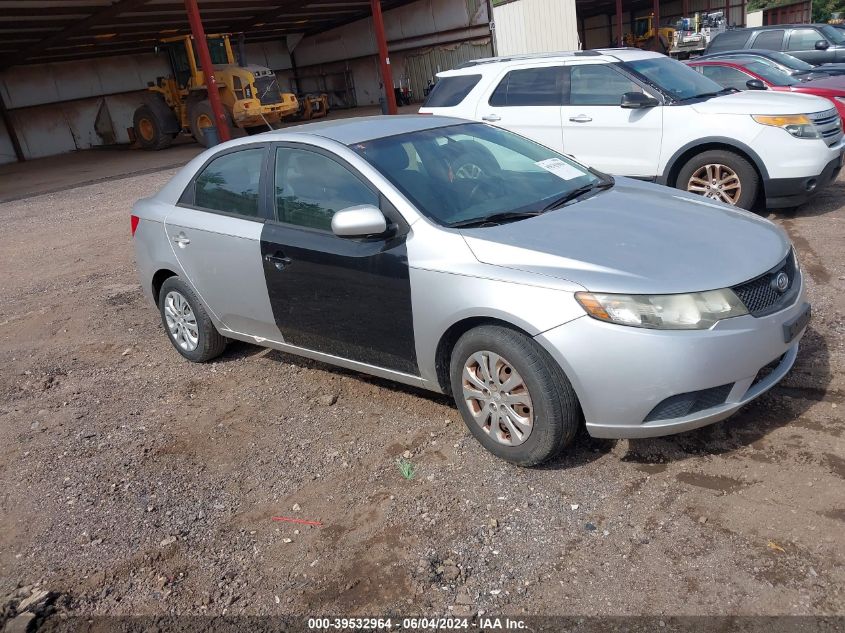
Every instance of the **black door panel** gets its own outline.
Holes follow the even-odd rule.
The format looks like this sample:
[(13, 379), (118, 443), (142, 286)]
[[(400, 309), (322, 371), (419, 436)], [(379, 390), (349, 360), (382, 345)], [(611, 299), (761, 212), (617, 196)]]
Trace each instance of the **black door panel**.
[(296, 346), (418, 376), (414, 342), (408, 261), (404, 236), (385, 239), (344, 239), (324, 231), (304, 229), (269, 221), (263, 229), (261, 244), (264, 271), (274, 316), (285, 342)]

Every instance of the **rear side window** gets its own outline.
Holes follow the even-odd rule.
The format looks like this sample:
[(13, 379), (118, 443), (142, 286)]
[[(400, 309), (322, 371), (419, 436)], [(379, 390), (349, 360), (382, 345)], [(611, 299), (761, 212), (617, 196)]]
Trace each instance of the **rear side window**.
[(265, 151), (262, 147), (225, 154), (211, 161), (196, 178), (194, 190), (194, 205), (201, 208), (252, 217), (260, 217), (259, 204), (260, 178)]
[(439, 78), (423, 104), (423, 107), (451, 107), (459, 105), (473, 88), (477, 85), (481, 78), (479, 74), (462, 75)]
[(489, 102), (490, 106), (558, 106), (563, 105), (565, 96), (568, 90), (568, 73), (566, 68), (562, 66), (552, 66), (509, 71), (503, 78), (490, 97)]
[(708, 53), (744, 48), (752, 32), (741, 30), (735, 30), (733, 31), (727, 31), (717, 35), (713, 40), (707, 50)]
[(790, 33), (788, 50), (801, 51), (814, 50), (816, 41), (824, 39), (819, 32), (814, 29), (795, 29)]
[(777, 30), (765, 31), (759, 32), (757, 36), (752, 43), (751, 48), (758, 49), (779, 51), (783, 50), (783, 46), (784, 30)]

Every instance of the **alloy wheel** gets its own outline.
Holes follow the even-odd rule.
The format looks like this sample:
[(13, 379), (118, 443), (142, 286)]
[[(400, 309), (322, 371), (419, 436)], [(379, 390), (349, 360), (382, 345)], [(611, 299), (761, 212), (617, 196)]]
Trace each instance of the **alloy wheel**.
[(500, 355), (490, 351), (478, 351), (470, 356), (465, 362), (462, 375), (463, 397), (471, 415), (480, 428), (499, 443), (508, 446), (516, 446), (525, 442), (532, 432), (534, 421), (532, 400), (524, 380), (509, 361)]
[(723, 164), (706, 164), (697, 169), (691, 176), (687, 184), (687, 191), (701, 195), (705, 197), (727, 203), (731, 205), (736, 205), (741, 197), (742, 187), (739, 177), (733, 169)]
[(195, 314), (185, 297), (177, 291), (172, 290), (165, 295), (164, 306), (164, 313), (167, 326), (173, 340), (181, 349), (190, 352), (196, 349), (198, 345), (198, 328)]

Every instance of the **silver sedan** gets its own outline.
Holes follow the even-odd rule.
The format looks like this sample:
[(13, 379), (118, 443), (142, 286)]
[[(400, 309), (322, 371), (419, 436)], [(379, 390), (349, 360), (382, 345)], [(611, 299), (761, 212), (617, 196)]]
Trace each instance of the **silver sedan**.
[(135, 204), (131, 223), (142, 287), (157, 307), (174, 348), (190, 361), (207, 362), (222, 353), (228, 339), (246, 341), (434, 391), (452, 394), (471, 433), (493, 454), (522, 465), (535, 465), (562, 452), (583, 424), (593, 437), (651, 437), (688, 430), (721, 420), (777, 383), (791, 368), (810, 314), (796, 257), (784, 232), (761, 217), (671, 189), (598, 173), (521, 136), (483, 124), (432, 116), (362, 118), (317, 123), (236, 140), (210, 149), (192, 161), (158, 193)]

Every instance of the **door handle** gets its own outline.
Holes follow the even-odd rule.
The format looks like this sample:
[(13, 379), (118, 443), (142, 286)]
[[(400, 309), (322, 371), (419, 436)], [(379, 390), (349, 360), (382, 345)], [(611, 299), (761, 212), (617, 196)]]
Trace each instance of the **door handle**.
[(500, 116), (495, 114), (489, 114), (482, 117), (482, 120), (490, 122), (494, 122), (502, 120)]
[(184, 233), (180, 232), (177, 236), (173, 238), (173, 242), (179, 246), (183, 248), (190, 244), (190, 239), (186, 237)]
[(274, 265), (276, 269), (280, 271), (284, 270), (284, 268), (292, 263), (292, 260), (280, 253), (274, 254), (268, 254), (264, 256), (265, 261)]
[(592, 121), (592, 118), (586, 115), (582, 114), (574, 117), (570, 117), (568, 121), (579, 123), (584, 123)]

